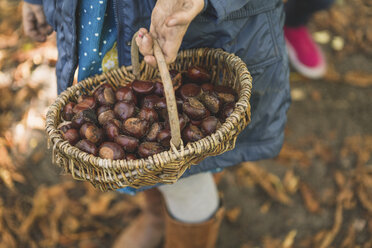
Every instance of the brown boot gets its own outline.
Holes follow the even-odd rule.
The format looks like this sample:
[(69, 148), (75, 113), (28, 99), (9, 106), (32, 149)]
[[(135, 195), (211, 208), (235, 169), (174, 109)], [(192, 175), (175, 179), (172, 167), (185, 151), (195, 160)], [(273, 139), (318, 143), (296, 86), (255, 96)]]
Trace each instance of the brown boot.
[(174, 219), (167, 213), (165, 218), (166, 220), (165, 248), (214, 248), (218, 237), (219, 228), (224, 215), (224, 209), (220, 208), (210, 220), (201, 223), (195, 224), (191, 224), (180, 222)]
[(152, 189), (144, 191), (145, 197), (145, 203), (141, 213), (139, 217), (130, 224), (119, 236), (115, 242), (112, 248), (153, 248), (158, 247), (162, 240), (164, 235), (164, 220), (163, 201), (161, 193), (156, 189)]

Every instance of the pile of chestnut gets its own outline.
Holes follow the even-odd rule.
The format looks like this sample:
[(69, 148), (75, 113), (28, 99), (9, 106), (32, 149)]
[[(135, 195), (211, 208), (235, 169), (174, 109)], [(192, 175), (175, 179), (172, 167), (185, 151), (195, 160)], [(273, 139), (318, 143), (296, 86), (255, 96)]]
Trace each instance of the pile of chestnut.
[[(163, 86), (161, 80), (145, 81), (135, 80), (128, 85), (114, 89), (109, 83), (103, 83), (94, 90), (92, 96), (84, 95), (79, 96), (77, 102), (68, 102), (62, 110), (63, 123), (59, 127), (63, 137), (68, 142), (83, 151), (105, 159), (125, 159), (130, 160), (140, 158), (144, 158), (169, 149), (171, 136), (167, 109)], [(211, 76), (203, 67), (194, 66), (185, 71), (181, 72), (174, 70), (170, 71), (173, 87), (175, 91), (182, 139), (184, 144), (196, 141), (215, 132), (219, 127), (232, 112), (238, 95), (232, 88), (224, 86), (216, 86), (210, 83)]]

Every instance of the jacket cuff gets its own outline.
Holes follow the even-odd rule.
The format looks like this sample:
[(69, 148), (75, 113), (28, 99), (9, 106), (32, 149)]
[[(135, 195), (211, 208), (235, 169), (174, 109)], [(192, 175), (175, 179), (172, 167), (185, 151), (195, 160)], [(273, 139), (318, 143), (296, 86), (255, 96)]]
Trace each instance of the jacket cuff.
[(23, 0), (26, 2), (31, 4), (35, 4), (42, 5), (42, 0)]

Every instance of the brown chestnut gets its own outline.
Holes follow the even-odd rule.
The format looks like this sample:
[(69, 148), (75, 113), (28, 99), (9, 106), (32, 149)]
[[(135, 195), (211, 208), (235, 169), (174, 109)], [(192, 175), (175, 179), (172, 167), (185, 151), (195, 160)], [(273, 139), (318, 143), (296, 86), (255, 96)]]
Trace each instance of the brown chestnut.
[[(187, 116), (186, 114), (180, 114), (178, 115), (179, 119), (180, 127), (180, 131), (182, 131), (189, 122), (190, 120)], [(169, 121), (168, 119), (165, 123), (165, 127), (166, 129), (170, 129), (170, 126)]]
[(99, 148), (99, 157), (100, 157), (104, 159), (113, 159), (111, 160), (123, 159), (125, 158), (125, 154), (124, 151), (121, 146), (113, 142), (104, 142)]
[(136, 138), (129, 136), (124, 135), (120, 135), (116, 137), (115, 137), (114, 141), (122, 147), (125, 151), (130, 152), (134, 152), (137, 148), (139, 145), (139, 140)]
[(202, 122), (202, 120), (190, 120), (190, 122), (191, 124), (196, 126), (200, 126), (200, 125)]
[(112, 105), (116, 102), (115, 95), (113, 88), (108, 83), (104, 83), (96, 88), (94, 91), (94, 97), (98, 104), (101, 105)]
[(200, 126), (200, 127), (202, 131), (205, 135), (209, 135), (215, 132), (221, 125), (221, 124), (218, 119), (214, 116), (210, 116), (204, 119), (203, 120)]
[(159, 81), (155, 81), (154, 84), (154, 94), (155, 94), (161, 97), (164, 96), (164, 89), (163, 84)]
[(234, 95), (236, 95), (236, 93), (233, 88), (229, 87), (230, 86), (219, 85), (215, 85), (214, 87), (214, 91), (218, 93), (226, 93)]
[(109, 140), (114, 140), (114, 138), (118, 136), (120, 133), (120, 121), (118, 125), (116, 122), (116, 121), (119, 122), (116, 119), (110, 120), (109, 121), (105, 123), (104, 130), (106, 135)]
[(153, 142), (142, 142), (138, 148), (138, 153), (140, 157), (145, 158), (164, 151), (165, 150), (159, 143)]
[(206, 117), (207, 113), (207, 111), (203, 104), (201, 102), (194, 98), (189, 98), (184, 102), (183, 107), (183, 111), (190, 119), (195, 120), (200, 120)]
[(103, 131), (95, 125), (91, 123), (86, 123), (82, 125), (80, 129), (80, 134), (83, 139), (86, 139), (90, 141), (95, 144), (98, 144), (102, 142), (103, 138)]
[(189, 84), (182, 85), (182, 86), (179, 90), (179, 94), (182, 99), (185, 100), (188, 98), (193, 97), (198, 97), (201, 93), (201, 87), (198, 85), (193, 83), (189, 83)]
[(93, 143), (86, 139), (82, 139), (84, 140), (80, 140), (77, 144), (76, 142), (75, 148), (76, 147), (81, 150), (88, 153), (93, 155), (96, 156), (98, 152), (98, 150), (96, 146)]
[(76, 104), (74, 102), (70, 102), (66, 104), (63, 109), (62, 114), (63, 119), (67, 121), (71, 121), (71, 120), (73, 117), (75, 113), (74, 114), (73, 109)]
[(155, 105), (160, 99), (161, 98), (157, 95), (149, 95), (145, 96), (142, 100), (142, 104), (141, 105), (142, 109), (144, 107), (153, 108)]
[(135, 114), (135, 107), (134, 103), (124, 102), (125, 101), (121, 101), (117, 103), (116, 103), (114, 107), (114, 111), (117, 116), (122, 120), (125, 120), (131, 117)]
[(210, 112), (214, 114), (218, 113), (221, 103), (216, 94), (212, 93), (209, 93), (205, 92), (201, 95), (200, 99), (201, 101), (204, 105)]
[(213, 92), (214, 90), (214, 85), (210, 83), (205, 83), (201, 85), (202, 90), (205, 92)]
[(78, 130), (72, 128), (64, 131), (63, 132), (61, 128), (62, 134), (63, 139), (67, 141), (72, 145), (76, 144), (80, 139), (80, 136)]
[(87, 109), (85, 110), (79, 111), (72, 119), (72, 124), (74, 127), (75, 128), (79, 128), (85, 123), (90, 122), (96, 124), (97, 122), (97, 117), (93, 109)]
[(98, 120), (99, 124), (103, 126), (109, 121), (113, 119), (115, 119), (115, 115), (114, 111), (110, 109), (111, 110), (108, 110), (104, 112), (103, 112), (99, 115), (98, 116)]
[(160, 131), (157, 135), (157, 139), (158, 143), (159, 143), (163, 146), (166, 147), (170, 147), (171, 133), (172, 132), (168, 129), (164, 129)]
[(209, 75), (208, 71), (203, 68), (199, 66), (193, 66), (188, 69), (188, 77), (193, 81), (198, 83), (209, 82), (211, 78), (210, 73)]
[(137, 104), (137, 99), (134, 93), (130, 87), (128, 86), (124, 86), (126, 87), (122, 87), (118, 88), (115, 94), (118, 101), (133, 102), (135, 104)]
[(155, 87), (154, 88), (154, 83), (150, 81), (134, 80), (132, 83), (132, 88), (136, 93), (146, 95), (146, 94), (150, 94), (154, 91)]
[(235, 101), (235, 96), (232, 94), (228, 93), (224, 93), (218, 92), (217, 94), (219, 99), (223, 102), (221, 103), (230, 103)]
[(83, 100), (79, 103), (74, 106), (73, 111), (75, 114), (83, 110), (92, 109), (94, 109), (96, 106), (96, 102), (94, 98), (92, 97), (84, 97), (84, 100)]
[(148, 133), (145, 139), (148, 141), (152, 141), (150, 142), (156, 141), (157, 135), (160, 131), (163, 128), (161, 123), (155, 122), (157, 123), (153, 123), (150, 128)]
[(235, 105), (235, 103), (233, 102), (229, 103), (228, 103), (223, 106), (220, 112), (220, 115), (219, 115), (223, 122), (226, 118), (230, 116), (234, 109)]
[(182, 85), (182, 74), (176, 70), (175, 71), (174, 69), (169, 71), (170, 73), (171, 78), (172, 82), (173, 88), (175, 91)]
[(139, 138), (143, 137), (148, 131), (149, 127), (149, 123), (145, 120), (142, 120), (138, 118), (128, 118), (124, 123), (123, 127), (123, 131), (132, 136)]
[(125, 158), (127, 160), (136, 160), (137, 158), (135, 154), (127, 154)]
[(187, 143), (188, 142), (193, 142), (202, 139), (204, 136), (202, 132), (197, 126), (191, 124), (184, 128), (184, 129), (182, 132), (182, 136), (183, 140)]
[(149, 124), (151, 124), (158, 121), (158, 116), (157, 112), (154, 109), (150, 108), (146, 108), (146, 107), (141, 109), (137, 117), (141, 119), (141, 120), (145, 120), (149, 122)]

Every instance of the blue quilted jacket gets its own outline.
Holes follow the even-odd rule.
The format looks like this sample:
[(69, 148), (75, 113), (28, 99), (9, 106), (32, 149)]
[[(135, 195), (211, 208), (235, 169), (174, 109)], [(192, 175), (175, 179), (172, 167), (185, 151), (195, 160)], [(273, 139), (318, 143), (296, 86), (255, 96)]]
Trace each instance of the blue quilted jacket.
[[(284, 17), (282, 0), (205, 0), (206, 7), (201, 14), (197, 16), (191, 24), (184, 38), (181, 49), (201, 47), (221, 48), (229, 52), (234, 53), (244, 60), (253, 78), (253, 87), (251, 100), (252, 110), (252, 121), (244, 131), (238, 137), (235, 149), (218, 156), (207, 158), (197, 166), (193, 166), (186, 172), (185, 176), (205, 171), (216, 170), (245, 161), (251, 161), (273, 157), (278, 154), (283, 142), (286, 119), (286, 112), (290, 104), (289, 73), (282, 28), (284, 21)], [(76, 18), (77, 0), (26, 0), (31, 3), (43, 4), (47, 19), (57, 32), (57, 41), (59, 56), (56, 68), (59, 93), (71, 85), (77, 62), (77, 51)], [(118, 44), (119, 61), (121, 65), (130, 65), (130, 42), (133, 34), (141, 27), (149, 28), (152, 10), (156, 2), (155, 0), (113, 0), (118, 32), (117, 40)]]

